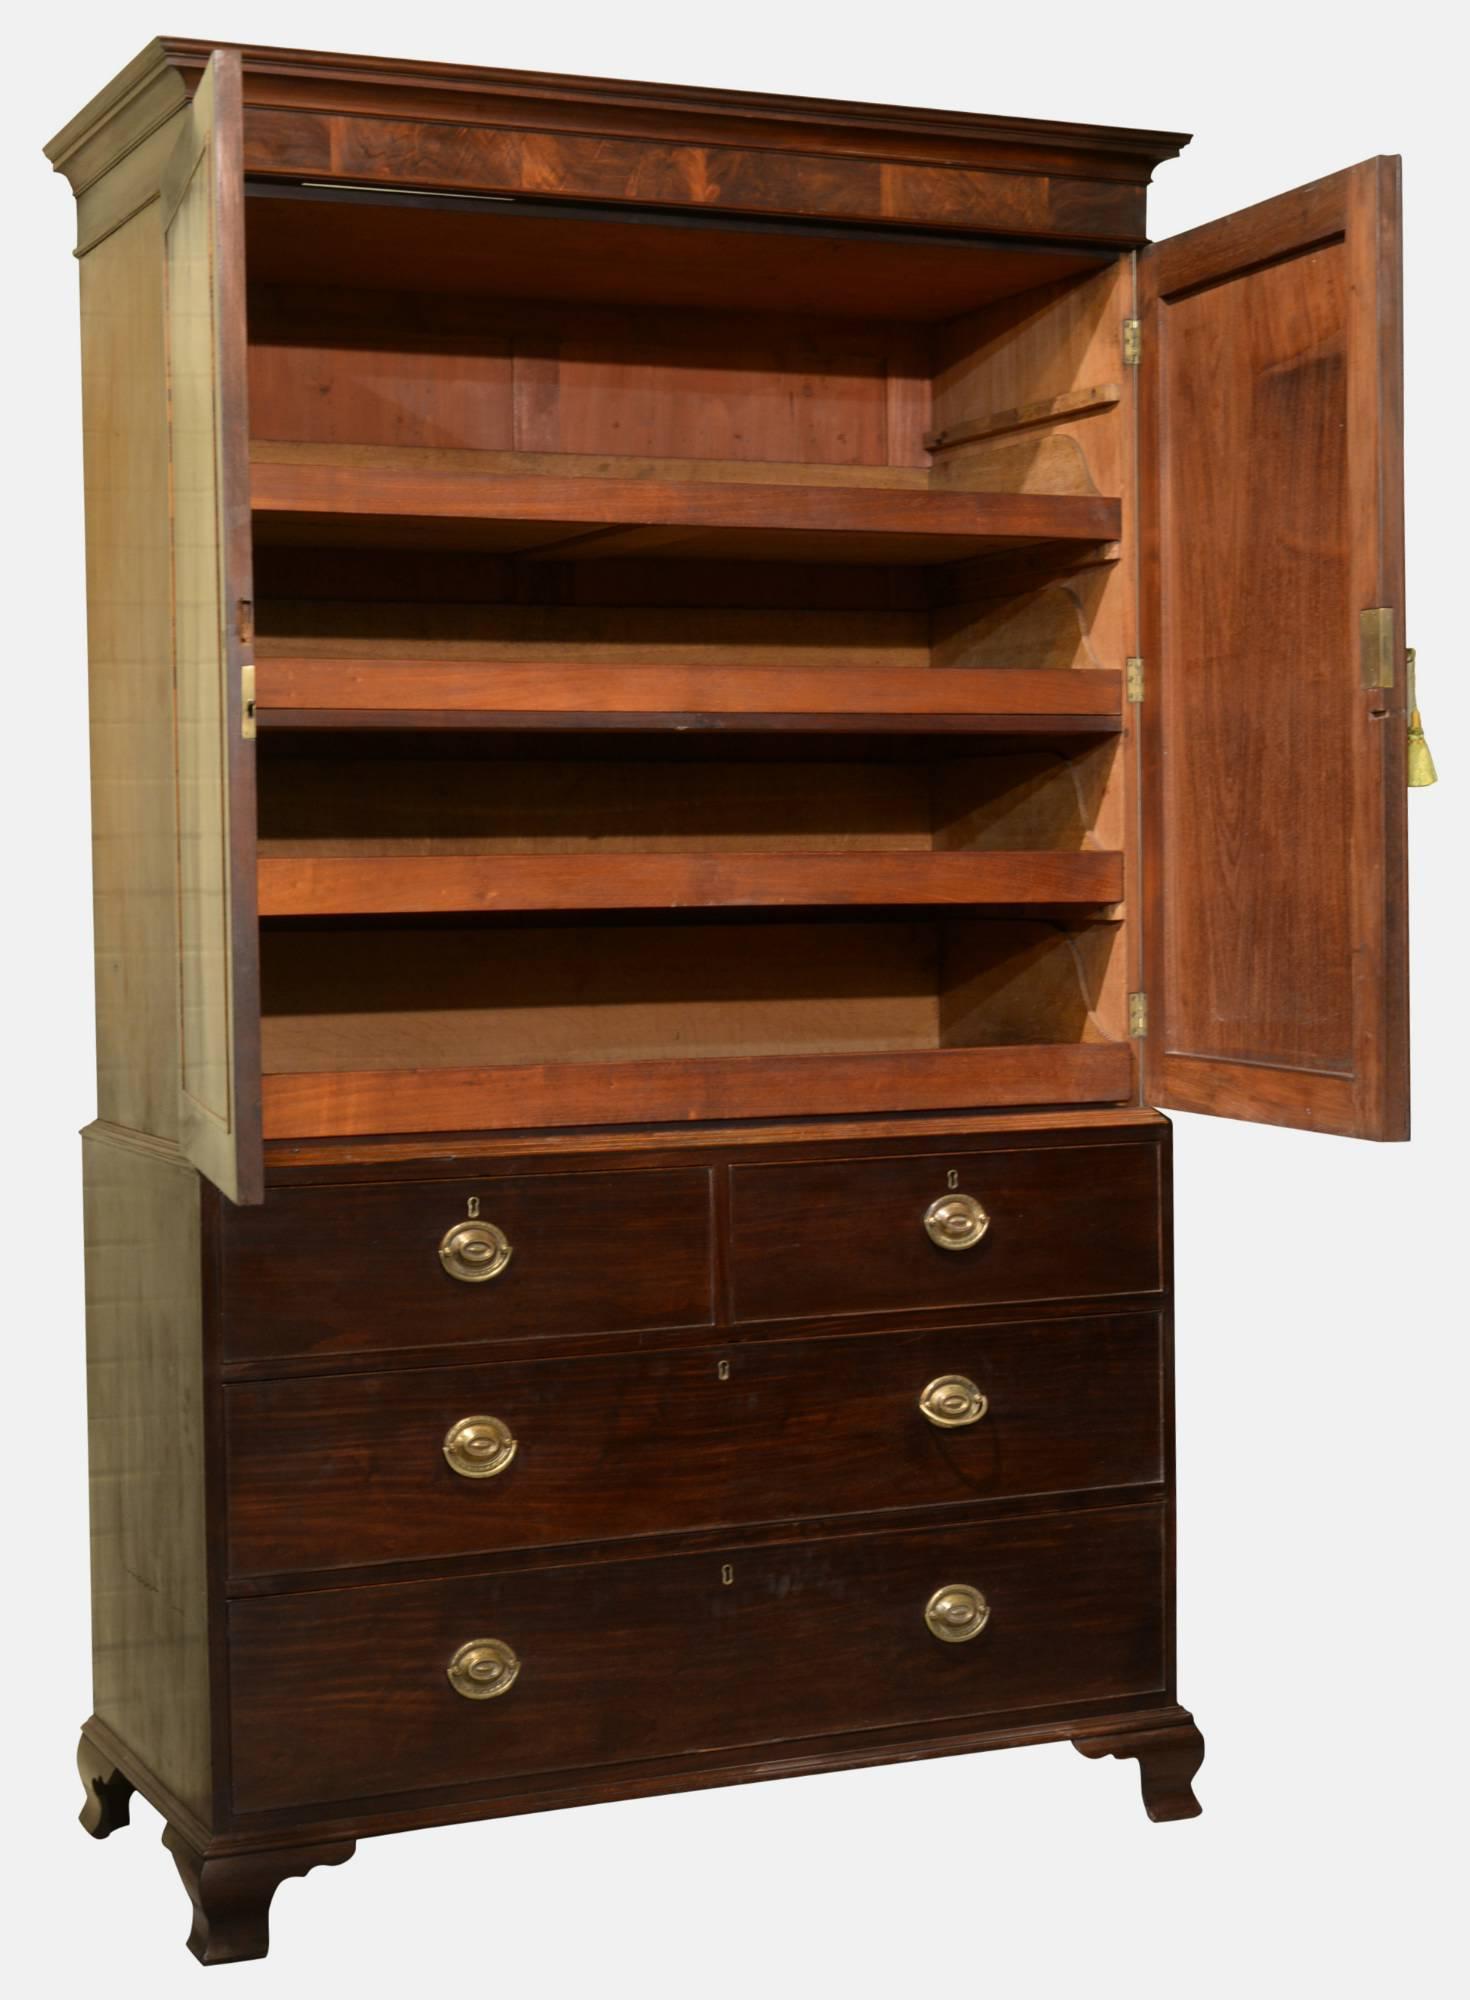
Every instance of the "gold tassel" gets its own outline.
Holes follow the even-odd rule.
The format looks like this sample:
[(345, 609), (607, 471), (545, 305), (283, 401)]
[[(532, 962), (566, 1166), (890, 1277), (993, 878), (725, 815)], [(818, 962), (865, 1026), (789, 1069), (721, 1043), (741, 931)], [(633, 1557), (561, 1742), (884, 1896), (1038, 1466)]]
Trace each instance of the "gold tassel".
[(1437, 783), (1437, 773), (1432, 755), (1424, 734), (1416, 696), (1416, 654), (1414, 648), (1406, 648), (1406, 660), (1409, 706), (1406, 776), (1408, 788), (1422, 788)]

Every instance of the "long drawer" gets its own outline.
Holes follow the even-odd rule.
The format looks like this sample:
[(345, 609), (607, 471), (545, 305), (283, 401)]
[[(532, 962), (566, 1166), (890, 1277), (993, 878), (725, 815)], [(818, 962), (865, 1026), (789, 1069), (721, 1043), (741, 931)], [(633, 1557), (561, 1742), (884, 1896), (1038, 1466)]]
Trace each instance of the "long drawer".
[(1163, 1478), (1161, 1322), (1156, 1314), (689, 1350), (237, 1385), (226, 1391), (231, 1569), (237, 1575), (318, 1569), (855, 1512), (1153, 1482)]
[(1164, 1513), (1152, 1504), (926, 1532), (889, 1533), (655, 1560), (565, 1566), (491, 1577), (237, 1599), (229, 1613), (234, 1797), (245, 1812), (628, 1763), (635, 1760), (1017, 1710), (1078, 1709), (1117, 1698), (1154, 1695), (1165, 1687)]
[(575, 1332), (614, 1333), (710, 1324), (712, 1316), (710, 1175), (699, 1169), (544, 1174), (457, 1181), (393, 1182), (330, 1188), (272, 1189), (262, 1207), (224, 1210), (221, 1247), (225, 1358), (236, 1360), (444, 1346)]
[(730, 1260), (734, 1318), (746, 1322), (812, 1315), (869, 1314), (914, 1309), (1113, 1296), (1153, 1292), (1163, 1284), (1160, 1148), (1152, 1142), (822, 1160), (808, 1163), (735, 1165), (731, 1172)]

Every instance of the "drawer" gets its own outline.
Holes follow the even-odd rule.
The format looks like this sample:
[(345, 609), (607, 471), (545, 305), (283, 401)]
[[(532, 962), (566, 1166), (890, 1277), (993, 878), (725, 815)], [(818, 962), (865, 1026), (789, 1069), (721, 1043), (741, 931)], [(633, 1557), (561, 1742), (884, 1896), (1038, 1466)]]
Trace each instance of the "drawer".
[[(1054, 1707), (1078, 1711), (1112, 1698), (1155, 1695), (1164, 1687), (1163, 1510), (1149, 1505), (931, 1532), (891, 1533), (656, 1560), (593, 1564), (435, 1583), (393, 1584), (236, 1600), (229, 1610), (234, 1798), (246, 1813), (438, 1787), (486, 1783), (813, 1736)], [(990, 1614), (978, 1635), (953, 1644), (935, 1637), (925, 1618), (933, 1595), (958, 1584), (981, 1592)], [(479, 1657), (504, 1690), (485, 1700), (456, 1693), (448, 1672), (462, 1648), (498, 1642)]]
[[(1153, 1482), (1163, 1479), (1161, 1321), (1139, 1316), (690, 1350), (236, 1385), (226, 1390), (231, 1570), (242, 1575), (408, 1560), (709, 1527)], [(919, 1408), (925, 1387), (945, 1376), (967, 1377), (987, 1400), (977, 1420), (938, 1425)], [(453, 1470), (445, 1448), (451, 1428), (469, 1418), (493, 1418), (503, 1429), (483, 1426), (454, 1452), (466, 1471)]]
[[(834, 1160), (794, 1165), (739, 1165), (731, 1170), (731, 1265), (734, 1318), (742, 1321), (1149, 1293), (1162, 1285), (1161, 1165), (1158, 1145), (1151, 1142)], [(948, 1248), (933, 1241), (924, 1220), (934, 1206), (957, 1194), (978, 1201), (989, 1224), (969, 1247)]]
[[(272, 1190), (261, 1208), (225, 1208), (221, 1248), (226, 1358), (239, 1360), (291, 1355), (416, 1348), (570, 1333), (610, 1333), (705, 1324), (712, 1320), (710, 1179), (706, 1169), (571, 1174)], [(473, 1283), (449, 1275), (439, 1251), (448, 1231), (472, 1222), (478, 1231), (498, 1230), (510, 1249), (509, 1261), (494, 1276)], [(480, 1236), (482, 1252), (496, 1244), (494, 1236)]]

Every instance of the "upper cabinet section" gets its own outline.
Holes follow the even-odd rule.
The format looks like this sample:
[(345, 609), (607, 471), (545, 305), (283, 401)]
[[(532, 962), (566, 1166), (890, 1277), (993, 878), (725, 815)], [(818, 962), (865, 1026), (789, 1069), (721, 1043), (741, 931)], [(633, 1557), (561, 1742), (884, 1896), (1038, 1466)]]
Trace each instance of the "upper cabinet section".
[[(797, 218), (1131, 248), (1145, 240), (1145, 190), (1155, 166), (1180, 151), (1185, 135), (775, 96), (267, 49), (242, 48), (245, 172), (291, 179), (700, 211), (705, 214)], [(209, 43), (164, 37), (152, 43), (50, 143), (47, 154), (81, 195), (194, 93), (212, 51)]]

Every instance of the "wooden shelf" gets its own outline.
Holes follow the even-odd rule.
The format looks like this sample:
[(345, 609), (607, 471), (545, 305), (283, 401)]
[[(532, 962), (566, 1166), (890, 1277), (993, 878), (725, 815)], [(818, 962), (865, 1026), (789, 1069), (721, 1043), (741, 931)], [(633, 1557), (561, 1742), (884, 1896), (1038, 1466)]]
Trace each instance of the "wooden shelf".
[(854, 1104), (871, 1113), (1124, 1101), (1132, 1090), (1132, 1054), (1126, 1043), (1081, 1042), (1067, 1045), (1025, 1045), (857, 1055), (566, 1063), (463, 1068), (267, 1074), (263, 1080), (263, 1127), (266, 1139), (353, 1137), (373, 1134), (503, 1130), (562, 1125), (611, 1125), (850, 1113)]
[(704, 666), (592, 666), (581, 660), (523, 662), (445, 660), (430, 653), (396, 658), (273, 657), (263, 644), (257, 663), (257, 715), (263, 728), (351, 727), (517, 729), (662, 729), (968, 733), (1106, 733), (1121, 730), (1121, 675), (1113, 669), (1048, 669), (716, 668)]
[(1122, 901), (1123, 856), (1105, 851), (855, 851), (823, 853), (707, 852), (510, 853), (262, 858), (257, 865), (261, 917), (536, 911), (645, 910), (846, 906), (1101, 905)]
[(552, 454), (256, 442), (251, 449), (251, 496), (258, 542), (473, 549), (579, 561), (629, 555), (716, 559), (916, 564), (952, 563), (993, 550), (1057, 542), (1114, 542), (1121, 533), (1121, 502), (1093, 495), (984, 492), (931, 483), (927, 470), (597, 457)]

